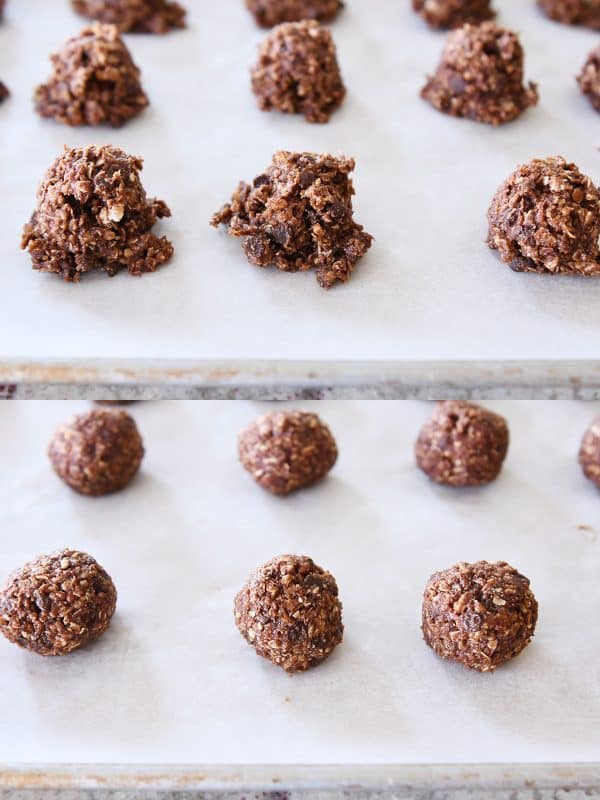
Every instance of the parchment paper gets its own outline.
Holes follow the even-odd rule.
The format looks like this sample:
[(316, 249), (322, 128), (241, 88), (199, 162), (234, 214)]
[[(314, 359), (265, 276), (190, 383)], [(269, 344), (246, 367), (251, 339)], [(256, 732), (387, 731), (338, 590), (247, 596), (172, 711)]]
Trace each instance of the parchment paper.
[[(600, 280), (515, 275), (484, 245), (486, 209), (498, 185), (520, 162), (561, 152), (589, 174), (598, 177), (598, 116), (579, 93), (574, 78), (598, 37), (593, 33), (554, 24), (543, 17), (532, 0), (497, 0), (500, 22), (520, 31), (527, 54), (527, 77), (540, 83), (541, 105), (500, 130), (442, 116), (417, 96), (427, 74), (436, 68), (445, 36), (431, 32), (412, 12), (408, 0), (354, 0), (332, 27), (349, 93), (346, 104), (327, 126), (308, 125), (302, 118), (260, 113), (250, 92), (248, 71), (262, 36), (240, 0), (189, 0), (190, 30), (161, 38), (130, 36), (126, 39), (141, 69), (152, 107), (124, 129), (72, 129), (36, 118), (30, 98), (34, 87), (49, 75), (48, 55), (85, 24), (71, 12), (67, 0), (11, 0), (0, 34), (0, 78), (10, 86), (14, 96), (0, 109), (0, 256), (3, 311), (0, 317), (0, 358), (17, 357), (37, 363), (47, 358), (282, 359), (539, 359), (596, 358), (600, 349)], [(176, 243), (177, 255), (171, 266), (144, 278), (89, 276), (79, 286), (65, 285), (57, 277), (34, 273), (18, 247), (22, 226), (32, 212), (38, 183), (63, 145), (111, 142), (145, 158), (144, 182), (149, 193), (167, 200), (174, 216), (160, 228)], [(208, 227), (209, 216), (227, 200), (240, 179), (250, 180), (267, 166), (274, 151), (280, 149), (344, 152), (356, 157), (356, 217), (378, 240), (349, 285), (324, 293), (311, 274), (290, 275), (249, 266), (237, 241)]]
[[(491, 406), (508, 416), (512, 437), (511, 451), (500, 480), (485, 489), (457, 491), (435, 487), (413, 466), (412, 442), (432, 406), (407, 402), (309, 403), (331, 426), (340, 447), (339, 463), (325, 483), (284, 500), (272, 497), (257, 487), (237, 462), (236, 434), (266, 407), (248, 403), (151, 403), (132, 406), (148, 451), (141, 474), (125, 493), (97, 500), (76, 496), (53, 475), (44, 452), (54, 427), (86, 403), (32, 402), (4, 403), (0, 420), (0, 521), (0, 579), (34, 555), (70, 545), (90, 552), (111, 572), (119, 592), (118, 610), (110, 629), (97, 643), (68, 657), (50, 660), (22, 650), (0, 637), (2, 687), (1, 762), (228, 763), (318, 763), (579, 762), (600, 760), (599, 494), (581, 475), (575, 458), (581, 436), (600, 404), (505, 402)], [(462, 559), (506, 559), (530, 577), (541, 608), (536, 638), (520, 657), (492, 675), (475, 674), (437, 658), (422, 642), (419, 625), (422, 590), (429, 575)], [(281, 552), (307, 553), (336, 576), (344, 608), (345, 640), (328, 661), (310, 673), (291, 677), (257, 656), (234, 628), (232, 597), (256, 566)]]

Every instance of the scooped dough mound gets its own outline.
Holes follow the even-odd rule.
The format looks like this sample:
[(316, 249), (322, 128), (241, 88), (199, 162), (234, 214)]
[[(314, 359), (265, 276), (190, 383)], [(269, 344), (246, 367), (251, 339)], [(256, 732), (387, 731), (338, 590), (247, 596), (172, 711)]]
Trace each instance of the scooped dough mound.
[(153, 234), (152, 229), (159, 218), (171, 216), (169, 208), (160, 200), (148, 200), (140, 178), (143, 162), (114, 146), (93, 146), (66, 149), (50, 168), (38, 191), (36, 209), (24, 230), (22, 245), (30, 254), (34, 269), (61, 275), (67, 281), (77, 281), (83, 273), (101, 269), (111, 276), (124, 269), (134, 276), (153, 271), (170, 260), (174, 248), (167, 239)]
[(337, 281), (348, 282), (357, 263), (372, 245), (372, 238), (353, 218), (352, 198), (354, 191), (350, 176), (356, 164), (352, 158), (278, 151), (266, 171), (255, 178), (252, 185), (240, 183), (231, 200), (210, 220), (213, 226), (226, 225), (230, 234), (243, 239), (243, 248), (249, 263), (260, 267), (275, 266), (282, 271), (295, 272), (315, 269), (318, 282), (324, 288), (331, 288)]
[(252, 88), (263, 111), (275, 110), (286, 113), (303, 114), (308, 122), (326, 123), (334, 111), (341, 105), (346, 93), (339, 69), (334, 41), (329, 31), (317, 22), (306, 20), (296, 23), (285, 23), (275, 28), (261, 45), (258, 62), (252, 72)]
[(538, 5), (547, 15), (550, 18), (557, 22), (570, 25), (579, 25), (589, 27), (593, 29), (600, 29), (600, 2), (597, 0), (538, 0)]
[(580, 88), (583, 95), (587, 97), (596, 111), (600, 112), (600, 46), (597, 46), (589, 55), (581, 73), (577, 79)]
[(67, 41), (61, 51), (52, 56), (53, 74), (48, 82), (38, 87), (35, 94), (36, 111), (43, 117), (51, 117), (70, 126), (107, 124), (118, 128), (137, 115), (148, 106), (148, 99), (140, 84), (140, 73), (115, 26), (96, 24)]
[(267, 28), (286, 22), (295, 22), (307, 19), (316, 20), (323, 23), (333, 22), (343, 7), (341, 0), (246, 0), (247, 7), (254, 16), (258, 25)]
[(186, 9), (178, 3), (167, 0), (72, 0), (73, 9), (81, 15), (101, 22), (116, 25), (121, 32), (164, 34), (174, 29), (185, 28)]
[(492, 8), (490, 0), (413, 0), (413, 8), (427, 23), (430, 27), (438, 29), (449, 29), (459, 27), (467, 23), (476, 24), (495, 18), (495, 13)]
[(491, 22), (487, 22), (480, 25), (466, 25), (450, 33), (435, 75), (429, 79), (421, 92), (421, 96), (440, 112), (487, 124), (500, 125), (516, 119), (528, 108), (537, 104), (538, 94), (535, 84), (524, 85), (524, 55), (522, 47), (516, 34)]

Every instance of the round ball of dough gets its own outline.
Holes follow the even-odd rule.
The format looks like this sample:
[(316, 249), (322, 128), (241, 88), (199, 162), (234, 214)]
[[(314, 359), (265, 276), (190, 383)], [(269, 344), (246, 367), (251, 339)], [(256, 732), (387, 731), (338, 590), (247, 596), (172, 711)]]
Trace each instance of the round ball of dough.
[(257, 653), (289, 672), (304, 671), (321, 663), (343, 639), (342, 607), (338, 597), (338, 588), (334, 577), (307, 557), (284, 555), (273, 559), (255, 571), (246, 585), (236, 596), (234, 608), (236, 625), (241, 633)]
[(579, 462), (584, 473), (587, 478), (600, 488), (600, 416), (592, 424), (583, 437), (579, 454)]
[(552, 157), (541, 160), (536, 159), (517, 168), (499, 188), (488, 211), (489, 232), (487, 245), (499, 251), (501, 259), (515, 271), (557, 274), (572, 273), (587, 275), (600, 274), (600, 192), (591, 179), (582, 174), (575, 164), (566, 162), (563, 157)]
[(538, 613), (538, 604), (530, 588), (530, 581), (507, 563), (482, 561), (471, 564), (460, 563), (445, 571), (436, 573), (430, 578), (425, 589), (422, 614), (422, 629), (426, 643), (441, 657), (455, 661), (468, 668), (484, 672), (492, 671), (516, 656), (528, 645), (534, 634)]
[(440, 484), (459, 487), (484, 485), (494, 480), (500, 472), (508, 450), (509, 440), (508, 426), (504, 418), (478, 405), (460, 401), (445, 401), (438, 404), (434, 412), (421, 431), (415, 447), (417, 464), (431, 479)]
[(246, 4), (259, 26), (267, 28), (286, 22), (296, 22), (307, 19), (316, 20), (323, 23), (332, 22), (343, 7), (341, 0), (246, 0)]
[(104, 632), (108, 627), (115, 610), (117, 593), (110, 576), (92, 557), (84, 553), (67, 549), (50, 555), (40, 556), (14, 572), (0, 592), (0, 630), (10, 641), (39, 654), (49, 656), (64, 655), (84, 645)]
[(59, 477), (73, 489), (82, 494), (92, 496), (102, 496), (125, 488), (138, 471), (144, 454), (143, 443), (135, 423), (131, 416), (123, 411), (95, 409), (75, 417), (56, 431), (50, 443), (48, 452), (51, 463)]
[(467, 23), (478, 24), (494, 17), (495, 13), (491, 6), (491, 0), (412, 0), (413, 8), (427, 23), (430, 27), (438, 29), (447, 29), (459, 27)]
[(336, 463), (338, 453), (335, 441), (329, 429), (316, 414), (298, 411), (275, 411), (257, 420), (239, 436), (239, 456), (242, 464), (261, 486), (276, 495), (287, 495), (298, 489), (315, 483), (322, 479)]

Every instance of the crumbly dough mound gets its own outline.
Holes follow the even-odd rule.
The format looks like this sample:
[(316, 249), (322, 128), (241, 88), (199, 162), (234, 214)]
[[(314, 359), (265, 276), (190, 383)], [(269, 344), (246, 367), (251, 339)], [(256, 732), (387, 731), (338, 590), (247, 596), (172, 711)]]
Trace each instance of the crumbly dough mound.
[(329, 429), (316, 414), (298, 411), (275, 411), (257, 420), (240, 435), (238, 445), (240, 461), (245, 468), (261, 486), (276, 495), (287, 495), (298, 489), (318, 482), (331, 470), (337, 460), (338, 452), (335, 440)]
[(260, 47), (258, 62), (252, 72), (252, 88), (263, 111), (276, 110), (286, 113), (303, 114), (308, 121), (314, 123), (326, 123), (334, 111), (341, 105), (346, 93), (339, 69), (334, 41), (329, 31), (317, 22), (306, 20), (296, 23), (285, 23), (275, 28)]
[(508, 426), (504, 418), (478, 405), (460, 401), (445, 401), (438, 404), (434, 412), (421, 431), (415, 446), (417, 464), (431, 479), (440, 484), (459, 487), (484, 485), (494, 480), (500, 472), (508, 450), (509, 440)]
[(486, 22), (480, 25), (466, 25), (450, 33), (438, 68), (434, 76), (428, 80), (420, 95), (439, 111), (457, 117), (461, 117), (487, 124), (498, 125), (514, 120), (529, 107), (538, 104), (538, 92), (535, 84), (523, 85), (524, 69), (524, 53), (517, 35), (491, 22)]
[(54, 434), (49, 446), (48, 454), (53, 467), (58, 476), (74, 490), (87, 496), (100, 496), (121, 490), (127, 486), (138, 471), (144, 454), (143, 443), (135, 423), (131, 416), (124, 411), (95, 409), (77, 416), (68, 423), (60, 427)]
[(590, 53), (581, 73), (577, 79), (579, 85), (582, 92), (589, 100), (596, 111), (600, 112), (600, 45), (595, 50)]
[(0, 81), (0, 103), (1, 103), (8, 98), (10, 93), (9, 92), (8, 88)]
[(151, 230), (159, 218), (170, 216), (170, 210), (163, 201), (148, 199), (140, 179), (143, 160), (130, 156), (115, 146), (90, 146), (82, 148), (66, 149), (50, 168), (38, 191), (38, 203), (30, 221), (24, 228), (22, 247), (30, 252), (34, 269), (58, 274), (68, 281), (78, 280), (81, 274), (97, 269), (106, 271), (111, 276), (125, 268), (132, 276), (154, 271), (172, 257), (173, 247), (167, 239), (155, 236)]
[(476, 24), (495, 18), (495, 13), (491, 6), (491, 0), (413, 0), (413, 8), (427, 23), (430, 27), (438, 29), (449, 29), (459, 27), (467, 23)]
[(530, 588), (530, 581), (507, 563), (482, 561), (471, 564), (463, 562), (445, 571), (436, 573), (430, 578), (425, 589), (422, 614), (422, 629), (426, 643), (441, 657), (455, 661), (468, 668), (484, 672), (490, 672), (517, 656), (530, 642), (534, 634), (538, 613), (538, 604)]
[(164, 34), (174, 29), (186, 27), (186, 11), (179, 3), (166, 0), (72, 0), (73, 9), (81, 15), (104, 23), (116, 25), (123, 32)]
[(552, 19), (563, 24), (576, 25), (580, 25), (596, 29), (600, 29), (600, 2), (597, 0), (538, 0), (538, 6)]
[(2, 21), (5, 7), (5, 0), (0, 0), (0, 22)]
[(310, 558), (290, 555), (283, 555), (270, 561), (255, 571), (247, 584), (236, 596), (234, 607), (236, 625), (243, 636), (255, 649), (257, 654), (290, 672), (304, 671), (321, 663), (343, 639), (342, 606), (338, 598), (338, 589), (334, 576), (316, 565)]
[(600, 192), (591, 180), (580, 172), (575, 164), (566, 162), (563, 157), (552, 157), (541, 160), (534, 160), (518, 167), (499, 188), (488, 211), (489, 232), (487, 245), (499, 251), (501, 259), (518, 272), (573, 273), (584, 275), (600, 274)]
[(594, 421), (583, 437), (579, 454), (579, 463), (586, 477), (600, 489), (600, 416), (594, 420)]
[(352, 158), (280, 151), (273, 156), (273, 162), (264, 173), (255, 178), (252, 186), (242, 182), (231, 199), (211, 220), (212, 226), (227, 225), (230, 235), (244, 238), (243, 248), (249, 262), (260, 267), (272, 265), (283, 271), (294, 272), (315, 269), (318, 282), (324, 288), (329, 288), (339, 281), (348, 281), (358, 261), (372, 245), (372, 238), (353, 218), (352, 198), (354, 191), (350, 175), (356, 164)]
[(147, 107), (149, 102), (140, 82), (140, 73), (115, 26), (97, 23), (66, 42), (62, 50), (52, 56), (53, 74), (48, 82), (38, 87), (35, 93), (35, 104), (37, 112), (43, 117), (51, 117), (70, 126), (109, 124), (114, 127), (120, 127)]
[(341, 0), (246, 0), (247, 7), (254, 16), (258, 25), (266, 29), (285, 22), (295, 22), (307, 19), (316, 20), (323, 23), (332, 22), (343, 7)]
[(58, 656), (67, 654), (99, 636), (108, 628), (116, 606), (117, 593), (110, 576), (90, 555), (66, 549), (49, 555), (40, 556), (13, 573), (0, 592), (0, 630), (10, 641), (44, 656)]

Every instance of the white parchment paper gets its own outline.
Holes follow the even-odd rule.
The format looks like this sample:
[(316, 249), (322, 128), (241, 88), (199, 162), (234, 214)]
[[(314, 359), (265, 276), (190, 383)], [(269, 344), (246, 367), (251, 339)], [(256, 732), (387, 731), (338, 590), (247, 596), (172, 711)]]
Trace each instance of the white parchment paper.
[[(596, 358), (600, 349), (600, 281), (512, 274), (483, 243), (486, 233), (485, 213), (496, 188), (520, 161), (561, 153), (594, 177), (598, 177), (599, 116), (579, 93), (574, 78), (598, 37), (592, 32), (558, 25), (544, 19), (532, 0), (497, 0), (500, 22), (519, 31), (527, 54), (527, 77), (540, 84), (541, 105), (502, 130), (441, 116), (419, 98), (419, 90), (439, 59), (445, 36), (429, 31), (404, 0), (352, 0), (332, 28), (349, 93), (346, 103), (327, 126), (310, 126), (301, 118), (259, 112), (250, 91), (248, 71), (262, 36), (240, 0), (189, 0), (190, 30), (163, 37), (127, 37), (153, 105), (124, 129), (69, 129), (32, 113), (32, 89), (49, 74), (48, 55), (85, 24), (70, 11), (68, 0), (9, 0), (6, 23), (0, 27), (0, 78), (10, 86), (14, 97), (0, 109), (0, 285), (4, 300), (0, 323), (0, 357), (18, 357), (38, 362), (46, 358), (359, 359), (531, 359)], [(145, 278), (90, 276), (77, 287), (32, 271), (27, 257), (18, 250), (21, 229), (34, 207), (36, 186), (63, 145), (111, 142), (145, 158), (144, 179), (147, 191), (169, 202), (174, 216), (160, 227), (176, 243), (177, 256), (170, 266)], [(246, 262), (238, 242), (208, 227), (209, 216), (227, 200), (240, 179), (250, 180), (267, 166), (274, 151), (280, 149), (344, 152), (356, 157), (356, 217), (378, 240), (350, 283), (326, 294), (310, 274), (293, 275), (253, 268)]]
[[(338, 466), (321, 485), (286, 499), (276, 499), (257, 487), (236, 461), (236, 434), (266, 407), (248, 403), (150, 403), (131, 407), (148, 449), (142, 472), (126, 492), (99, 500), (76, 496), (52, 474), (44, 450), (54, 427), (86, 403), (31, 402), (4, 403), (0, 417), (0, 521), (0, 579), (34, 555), (70, 545), (92, 553), (112, 574), (119, 592), (118, 611), (108, 632), (90, 647), (60, 659), (49, 659), (21, 650), (0, 637), (0, 663), (3, 691), (0, 737), (2, 762), (255, 763), (571, 762), (600, 760), (599, 493), (583, 477), (576, 462), (579, 439), (600, 404), (509, 402), (492, 404), (509, 418), (513, 444), (504, 470), (498, 482), (480, 490), (455, 491), (434, 486), (413, 466), (412, 443), (431, 406), (407, 402), (311, 403), (331, 426), (341, 448)], [(475, 674), (437, 658), (422, 642), (419, 625), (422, 590), (430, 573), (461, 560), (506, 559), (530, 577), (541, 608), (536, 638), (520, 657), (492, 675)], [(335, 574), (344, 606), (345, 640), (328, 661), (310, 673), (291, 677), (257, 656), (234, 628), (232, 599), (254, 567), (283, 552), (306, 553)]]

